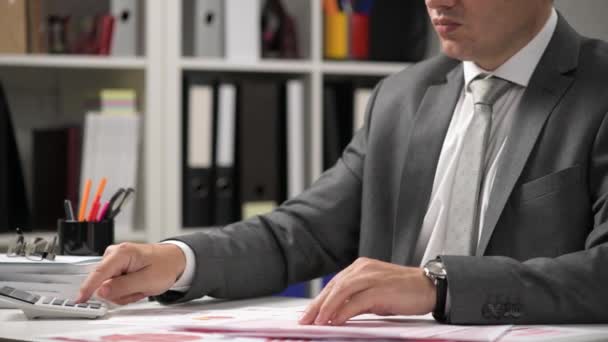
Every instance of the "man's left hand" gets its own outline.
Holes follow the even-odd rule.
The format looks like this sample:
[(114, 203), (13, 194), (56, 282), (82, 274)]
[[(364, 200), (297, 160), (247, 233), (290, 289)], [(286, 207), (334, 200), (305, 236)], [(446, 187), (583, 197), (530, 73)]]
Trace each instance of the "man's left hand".
[(369, 313), (381, 315), (413, 315), (426, 314), (434, 310), (436, 299), (436, 292), (435, 285), (424, 275), (424, 271), (420, 268), (406, 267), (376, 260), (365, 258), (359, 258), (352, 264), (334, 277), (308, 307), (305, 313), (300, 320), (300, 324), (333, 325), (342, 325), (349, 319), (360, 314)]

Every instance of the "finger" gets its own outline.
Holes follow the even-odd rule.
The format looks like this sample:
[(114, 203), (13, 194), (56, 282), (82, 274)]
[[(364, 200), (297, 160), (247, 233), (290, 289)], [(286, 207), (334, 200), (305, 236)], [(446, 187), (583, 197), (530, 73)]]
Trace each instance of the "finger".
[(120, 305), (126, 305), (135, 302), (139, 301), (147, 297), (148, 296), (142, 293), (136, 293), (126, 296), (125, 296), (113, 301), (113, 303)]
[(138, 293), (153, 294), (158, 291), (160, 286), (157, 285), (157, 281), (149, 268), (144, 268), (140, 270), (110, 279), (104, 282), (100, 287), (97, 293), (100, 297), (113, 302), (122, 298), (130, 296)]
[(372, 287), (374, 282), (373, 276), (360, 276), (354, 275), (352, 276), (346, 277), (332, 289), (331, 293), (326, 298), (319, 311), (315, 324), (323, 325), (328, 323), (335, 315), (338, 310), (347, 303), (347, 301), (358, 293), (366, 290)]
[(306, 310), (306, 312), (300, 320), (300, 324), (306, 325), (313, 324), (316, 320), (319, 311), (322, 305), (327, 297), (331, 292), (333, 288), (336, 284), (340, 283), (343, 278), (348, 276), (352, 271), (353, 267), (352, 264), (334, 276), (321, 292), (309, 306)]
[(105, 257), (109, 255), (110, 254), (115, 251), (116, 247), (116, 245), (111, 245), (107, 247), (104, 252), (103, 257)]
[(128, 262), (129, 258), (120, 253), (112, 253), (105, 257), (92, 273), (90, 273), (81, 286), (79, 295), (76, 301), (78, 303), (86, 302), (104, 281), (122, 273), (124, 269), (128, 266)]
[(312, 324), (317, 316), (320, 307), (326, 296), (328, 295), (335, 283), (334, 281), (336, 277), (334, 277), (323, 289), (319, 295), (309, 304), (305, 311), (305, 314), (300, 318), (299, 323), (303, 325), (307, 325)]
[(331, 322), (332, 325), (342, 325), (351, 318), (364, 313), (370, 312), (374, 305), (374, 301), (382, 297), (378, 296), (373, 289), (369, 289), (358, 293), (352, 297), (340, 307), (339, 307), (334, 316)]

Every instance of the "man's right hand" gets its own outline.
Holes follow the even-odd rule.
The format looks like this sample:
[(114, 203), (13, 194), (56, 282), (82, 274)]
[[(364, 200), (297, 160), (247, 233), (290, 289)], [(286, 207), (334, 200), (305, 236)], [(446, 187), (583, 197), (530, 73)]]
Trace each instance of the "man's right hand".
[(81, 286), (77, 303), (86, 302), (96, 291), (98, 296), (111, 302), (122, 305), (141, 300), (146, 297), (162, 294), (173, 285), (185, 269), (186, 261), (185, 255), (178, 246), (171, 244), (146, 244), (123, 243), (107, 247), (102, 260), (95, 270), (90, 273)]

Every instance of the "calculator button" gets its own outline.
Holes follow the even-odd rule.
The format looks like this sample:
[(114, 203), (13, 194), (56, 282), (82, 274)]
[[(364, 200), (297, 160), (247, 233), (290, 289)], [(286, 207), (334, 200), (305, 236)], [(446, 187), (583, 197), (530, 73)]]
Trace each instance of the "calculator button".
[(53, 305), (57, 305), (59, 306), (63, 305), (63, 303), (67, 300), (63, 299), (55, 299), (52, 303)]
[(74, 307), (76, 305), (75, 301), (70, 300), (68, 301), (63, 305), (69, 307)]
[(77, 307), (82, 308), (87, 308), (88, 306), (88, 304), (86, 303), (80, 303), (82, 304), (77, 304)]
[(42, 304), (47, 304), (47, 305), (51, 303), (54, 299), (54, 297), (44, 297), (43, 302), (42, 300)]
[(99, 309), (101, 306), (101, 304), (97, 303), (93, 303), (88, 306), (92, 309)]
[(1, 288), (0, 289), (0, 294), (6, 295), (10, 295), (15, 289), (11, 287), (6, 286)]

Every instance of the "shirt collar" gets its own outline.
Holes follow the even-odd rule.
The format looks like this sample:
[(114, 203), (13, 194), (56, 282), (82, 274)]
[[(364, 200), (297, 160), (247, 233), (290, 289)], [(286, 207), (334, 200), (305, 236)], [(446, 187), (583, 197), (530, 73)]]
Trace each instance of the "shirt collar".
[(480, 74), (488, 74), (496, 76), (527, 88), (530, 79), (535, 69), (550, 41), (557, 25), (558, 18), (556, 10), (553, 8), (549, 18), (539, 33), (525, 46), (500, 66), (493, 72), (489, 72), (476, 65), (473, 61), (463, 61), (466, 90), (470, 82)]

